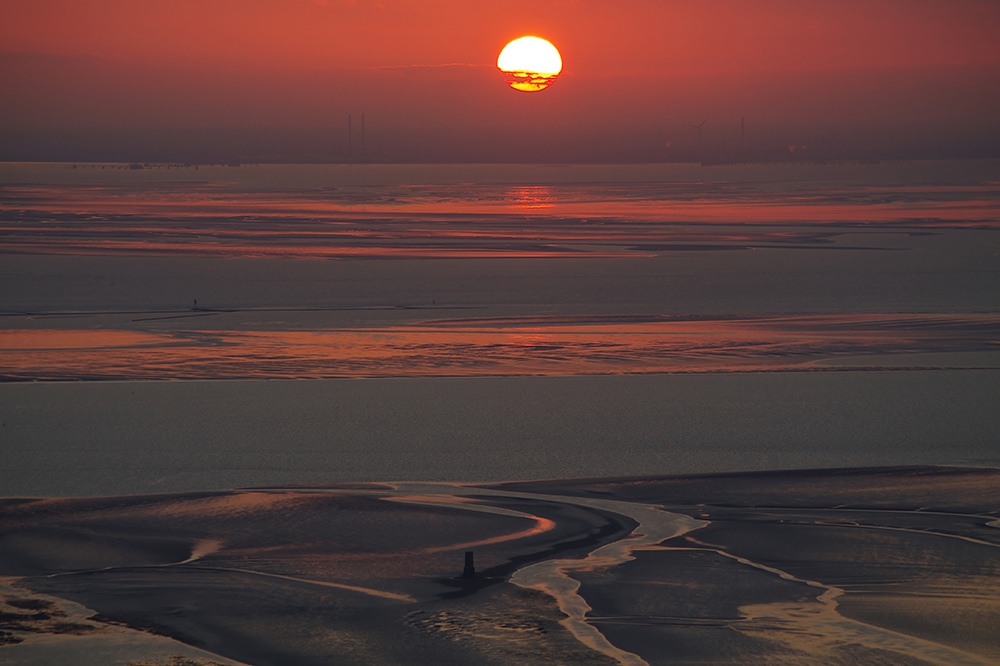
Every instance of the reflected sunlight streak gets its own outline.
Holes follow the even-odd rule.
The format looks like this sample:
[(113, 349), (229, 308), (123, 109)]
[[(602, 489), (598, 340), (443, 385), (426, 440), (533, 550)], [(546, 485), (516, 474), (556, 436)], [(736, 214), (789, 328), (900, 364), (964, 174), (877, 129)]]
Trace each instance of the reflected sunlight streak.
[(60, 379), (169, 379), (533, 375), (566, 375), (648, 373), (799, 371), (957, 367), (1000, 367), (1000, 315), (771, 315), (751, 317), (539, 317), (441, 321), (381, 328), (297, 331), (201, 331), (137, 332), (117, 330), (8, 329), (0, 332), (0, 381)]

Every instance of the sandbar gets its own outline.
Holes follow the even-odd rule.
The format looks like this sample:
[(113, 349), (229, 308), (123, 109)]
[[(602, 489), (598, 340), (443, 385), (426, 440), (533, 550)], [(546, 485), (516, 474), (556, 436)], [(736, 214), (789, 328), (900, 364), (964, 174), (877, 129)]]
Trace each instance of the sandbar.
[[(153, 636), (177, 644), (176, 659), (229, 664), (325, 663), (554, 664), (781, 663), (990, 664), (1000, 658), (995, 628), (1000, 617), (1000, 491), (1000, 469), (925, 466), (539, 481), (483, 485), (449, 483), (315, 484), (212, 492), (85, 498), (7, 498), (0, 503), (0, 575), (4, 576), (1, 659), (6, 664), (34, 664), (46, 642), (64, 648), (88, 632), (52, 633), (52, 599), (90, 611), (75, 622)], [(525, 582), (520, 573), (549, 562), (577, 589), (564, 592)], [(662, 515), (674, 527), (652, 538), (647, 516)], [(161, 645), (148, 661), (123, 656), (120, 664), (170, 663)], [(591, 640), (563, 612), (575, 604)], [(475, 576), (464, 570), (466, 551), (474, 552)]]

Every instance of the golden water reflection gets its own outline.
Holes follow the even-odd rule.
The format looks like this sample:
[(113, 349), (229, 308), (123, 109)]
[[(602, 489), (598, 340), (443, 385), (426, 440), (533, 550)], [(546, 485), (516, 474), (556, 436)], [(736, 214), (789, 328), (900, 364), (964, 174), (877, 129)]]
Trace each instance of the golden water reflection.
[(522, 187), (511, 187), (509, 194), (512, 201), (512, 207), (516, 209), (533, 209), (552, 208), (556, 200), (551, 189), (546, 186), (520, 186)]

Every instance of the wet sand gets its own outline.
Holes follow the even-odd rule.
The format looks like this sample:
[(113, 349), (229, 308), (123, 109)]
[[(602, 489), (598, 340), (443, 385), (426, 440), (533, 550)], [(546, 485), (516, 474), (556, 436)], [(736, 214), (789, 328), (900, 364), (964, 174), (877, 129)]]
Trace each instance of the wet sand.
[[(340, 664), (978, 664), (998, 662), (997, 470), (928, 467), (744, 473), (753, 470), (910, 464), (997, 465), (999, 161), (951, 163), (703, 167), (668, 165), (586, 167), (346, 165), (134, 170), (0, 164), (4, 270), (0, 292), (0, 518), (0, 664), (67, 663), (133, 666)], [(703, 475), (484, 485), (503, 480), (683, 473)], [(467, 550), (475, 551), (478, 577), (460, 577)]]
[(1000, 533), (996, 530), (998, 470), (931, 468), (858, 469), (707, 475), (661, 479), (570, 481), (554, 487), (543, 484), (507, 484), (518, 489), (649, 502), (710, 522), (707, 527), (666, 542), (618, 568), (581, 575), (581, 593), (591, 602), (593, 623), (616, 644), (641, 655), (650, 663), (891, 663), (992, 664), (1000, 660), (996, 630), (1000, 615)]
[[(71, 328), (28, 328), (0, 330), (0, 381), (61, 380), (254, 379), (316, 379), (340, 377), (558, 375), (657, 373), (934, 369), (976, 368), (1000, 370), (996, 341), (1000, 335), (1000, 315), (835, 315), (511, 317), (487, 319), (449, 319), (378, 328), (291, 331), (83, 329)], [(132, 323), (221, 316), (231, 321), (248, 313), (195, 310), (188, 313), (152, 312), (134, 313)], [(59, 316), (23, 316), (20, 325), (69, 317), (79, 323), (86, 313), (65, 313)], [(281, 311), (266, 314), (284, 316), (298, 314)]]
[[(511, 483), (491, 487), (449, 484), (361, 484), (278, 487), (226, 492), (100, 498), (4, 500), (0, 512), (0, 575), (5, 576), (2, 664), (35, 663), (38, 655), (94, 636), (53, 634), (39, 615), (52, 598), (77, 602), (97, 614), (76, 622), (153, 634), (218, 655), (219, 663), (295, 664), (559, 664), (773, 663), (804, 664), (991, 664), (1000, 659), (996, 630), (1000, 615), (1000, 469), (912, 467)], [(477, 577), (462, 578), (466, 550), (475, 552)], [(137, 663), (133, 657), (100, 663)]]

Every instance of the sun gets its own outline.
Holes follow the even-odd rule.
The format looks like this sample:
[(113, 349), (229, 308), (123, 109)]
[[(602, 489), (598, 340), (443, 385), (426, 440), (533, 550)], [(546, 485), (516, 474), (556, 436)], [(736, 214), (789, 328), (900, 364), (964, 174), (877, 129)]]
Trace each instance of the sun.
[(532, 92), (543, 90), (553, 83), (562, 70), (562, 61), (558, 50), (547, 40), (532, 36), (525, 36), (508, 43), (500, 53), (497, 62), (498, 67), (504, 75), (509, 86), (517, 91)]

